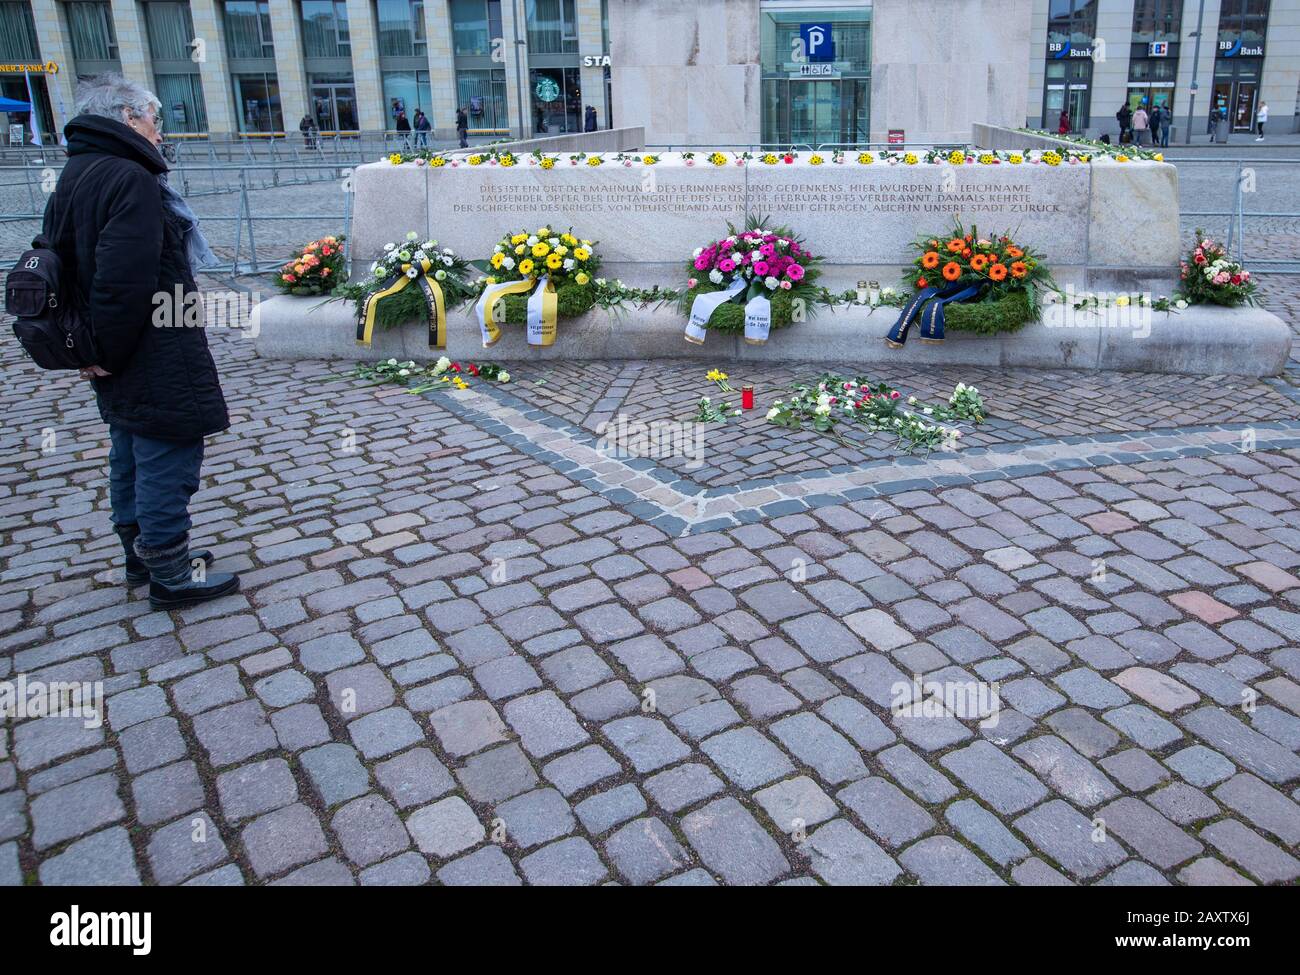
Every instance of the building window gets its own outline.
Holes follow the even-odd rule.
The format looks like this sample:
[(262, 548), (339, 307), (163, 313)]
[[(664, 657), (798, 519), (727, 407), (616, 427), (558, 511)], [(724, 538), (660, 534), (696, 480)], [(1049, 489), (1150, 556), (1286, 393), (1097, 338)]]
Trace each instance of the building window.
[(426, 56), (425, 22), (423, 0), (377, 0), (379, 52), (381, 56)]
[(1133, 42), (1143, 44), (1155, 42), (1178, 43), (1180, 33), (1182, 8), (1184, 0), (1135, 0), (1133, 23)]
[(531, 68), (529, 72), (529, 83), (533, 112), (532, 125), (535, 134), (549, 135), (583, 131), (583, 105), (581, 96), (580, 73), (578, 67), (558, 67), (554, 68)]
[(575, 54), (579, 51), (574, 0), (526, 0), (527, 39), (529, 54)]
[(304, 54), (308, 58), (351, 58), (351, 52), (346, 3), (341, 0), (302, 0), (301, 6)]
[(468, 125), (471, 130), (486, 130), (492, 132), (508, 130), (510, 124), (507, 113), (505, 73), (503, 69), (458, 69), (456, 73), (457, 93), (457, 106), (465, 109), (468, 117)]
[(273, 73), (248, 73), (232, 75), (233, 90), (240, 133), (284, 132), (277, 76)]
[(503, 37), (500, 0), (452, 0), (451, 7), (453, 42), (454, 56), (491, 56), (493, 42)]
[(225, 30), (228, 56), (232, 59), (274, 59), (274, 47), (272, 37), (268, 0), (231, 0), (224, 5)]
[[(66, 14), (73, 57), (79, 65), (88, 62), (113, 62), (118, 60), (118, 49), (109, 4), (105, 2), (80, 2), (64, 4)], [(5, 4), (2, 6), (21, 6), (16, 4)]]
[(429, 72), (424, 70), (405, 70), (401, 71), (383, 71), (382, 76), (383, 93), (386, 109), (386, 129), (395, 130), (399, 112), (404, 113), (406, 120), (414, 127), (416, 109), (427, 110), (431, 103)]
[(29, 4), (25, 2), (0, 2), (0, 56), (6, 60), (18, 62), (35, 62), (40, 60), (39, 48), (33, 18)]
[(162, 2), (144, 3), (151, 56), (156, 61), (192, 61), (194, 32), (188, 3)]
[(201, 133), (207, 130), (206, 114), (199, 75), (195, 73), (173, 74), (154, 73), (156, 94), (162, 104), (159, 111), (163, 118), (164, 131), (168, 133)]

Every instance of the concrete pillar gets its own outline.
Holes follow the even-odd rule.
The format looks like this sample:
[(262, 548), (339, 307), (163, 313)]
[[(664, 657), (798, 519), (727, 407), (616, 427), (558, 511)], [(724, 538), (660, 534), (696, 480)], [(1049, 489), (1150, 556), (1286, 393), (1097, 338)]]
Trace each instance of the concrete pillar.
[(1045, 58), (1048, 18), (1049, 0), (1033, 0), (1028, 47), (1026, 53), (1028, 69), (1028, 87), (1026, 107), (1026, 127), (1041, 128), (1046, 127), (1046, 121), (1042, 116), (1046, 79)]
[[(1007, 0), (997, 5), (997, 16), (990, 16), (988, 5), (980, 0), (874, 0), (873, 13), (870, 141), (886, 143), (889, 128), (902, 128), (909, 143), (967, 143), (971, 138), (972, 121), (1016, 127), (1027, 115), (1028, 69), (1032, 0)], [(943, 30), (917, 30), (924, 24), (943, 24)]]
[(32, 11), (39, 47), (40, 59), (45, 63), (54, 62), (58, 68), (57, 72), (45, 74), (46, 87), (50, 98), (56, 135), (61, 137), (63, 126), (75, 115), (74, 94), (76, 79), (69, 36), (64, 19), (55, 0), (32, 0)]
[(227, 53), (222, 12), (215, 0), (189, 0), (196, 39), (203, 42), (200, 52), (200, 77), (206, 109), (209, 135), (227, 136), (238, 131), (236, 108), (233, 103), (233, 89), (227, 65)]
[(1134, 0), (1113, 0), (1106, 4), (1099, 4), (1095, 43), (1104, 42), (1104, 50), (1094, 46), (1098, 59), (1094, 60), (1092, 85), (1090, 94), (1089, 125), (1085, 132), (1088, 137), (1099, 137), (1102, 133), (1110, 132), (1113, 140), (1118, 141), (1118, 122), (1114, 115), (1128, 98), (1128, 82), (1133, 31)]
[[(526, 14), (524, 0), (502, 0), (501, 6), (502, 18), (504, 69), (506, 85), (507, 109), (511, 134), (517, 138), (529, 138), (532, 132), (532, 107), (529, 95), (527, 44), (517, 45), (516, 41), (526, 41)], [(516, 60), (516, 47), (518, 47), (518, 71)], [(523, 120), (521, 129), (521, 102)]]
[(431, 136), (436, 139), (454, 138), (457, 94), (456, 86), (450, 5), (446, 0), (427, 0), (424, 4), (425, 29), (430, 78), (430, 93), (429, 120), (433, 128)]
[(1269, 107), (1269, 121), (1266, 125), (1266, 136), (1295, 131), (1300, 117), (1297, 112), (1297, 97), (1300, 92), (1300, 5), (1292, 3), (1275, 3), (1270, 6), (1269, 23), (1265, 40), (1265, 57), (1262, 75), (1261, 96)]
[[(1199, 86), (1196, 94), (1191, 131), (1193, 137), (1205, 138), (1208, 114), (1213, 103), (1214, 73), (1218, 36), (1218, 28), (1221, 5), (1220, 0), (1205, 0), (1199, 61), (1196, 66), (1195, 76)], [(1174, 102), (1175, 128), (1171, 135), (1171, 146), (1175, 141), (1182, 143), (1186, 138), (1196, 37), (1191, 36), (1197, 29), (1198, 0), (1187, 0), (1184, 5), (1180, 36), (1180, 53)]]
[[(580, 57), (605, 55), (601, 19), (601, 0), (576, 0), (575, 9), (578, 32)], [(595, 107), (597, 115), (598, 125), (602, 129), (606, 127), (606, 96), (604, 80), (604, 68), (600, 66), (590, 67), (580, 66), (580, 79), (583, 104)], [(585, 116), (580, 124), (585, 125)]]
[(287, 133), (297, 133), (299, 121), (308, 111), (308, 86), (304, 63), (299, 6), (292, 0), (269, 0), (276, 68), (284, 124)]
[(391, 127), (392, 123), (388, 117), (384, 106), (380, 74), (377, 34), (376, 11), (373, 0), (346, 0), (351, 44), (353, 76), (358, 108), (358, 124), (363, 131), (381, 131)]
[(136, 0), (111, 0), (111, 10), (118, 44), (119, 56), (123, 76), (151, 90), (155, 88), (151, 68), (151, 54), (148, 44), (148, 37), (143, 8)]

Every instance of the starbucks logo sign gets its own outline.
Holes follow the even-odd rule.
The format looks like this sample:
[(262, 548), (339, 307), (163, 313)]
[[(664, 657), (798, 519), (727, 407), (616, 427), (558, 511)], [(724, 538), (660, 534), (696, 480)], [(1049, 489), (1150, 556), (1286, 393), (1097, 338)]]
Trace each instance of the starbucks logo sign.
[(560, 94), (560, 88), (558, 84), (554, 79), (547, 77), (541, 77), (535, 84), (534, 92), (537, 99), (542, 102), (552, 102), (559, 98)]

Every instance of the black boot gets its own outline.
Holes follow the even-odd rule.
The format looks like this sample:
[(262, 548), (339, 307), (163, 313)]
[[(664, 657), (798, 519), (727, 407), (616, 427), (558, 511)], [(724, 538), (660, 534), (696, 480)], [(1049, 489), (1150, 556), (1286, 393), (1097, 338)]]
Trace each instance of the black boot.
[[(125, 580), (128, 585), (142, 585), (150, 580), (148, 568), (135, 552), (134, 543), (140, 532), (138, 524), (115, 525), (114, 529), (121, 540), (125, 554)], [(213, 554), (207, 550), (196, 550), (190, 553), (190, 558), (202, 560), (206, 569), (214, 560)]]
[(188, 536), (182, 536), (178, 542), (165, 548), (151, 549), (142, 546), (137, 538), (135, 545), (136, 553), (146, 567), (150, 578), (150, 603), (156, 609), (168, 609), (181, 607), (221, 597), (238, 590), (240, 578), (232, 573), (207, 572), (207, 563), (197, 558), (188, 548)]

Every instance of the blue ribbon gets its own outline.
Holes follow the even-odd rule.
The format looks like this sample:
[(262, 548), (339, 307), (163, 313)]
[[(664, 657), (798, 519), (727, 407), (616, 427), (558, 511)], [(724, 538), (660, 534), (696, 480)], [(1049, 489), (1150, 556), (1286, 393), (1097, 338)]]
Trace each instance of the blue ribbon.
[(944, 337), (944, 321), (943, 306), (950, 301), (964, 301), (977, 295), (980, 290), (980, 285), (969, 285), (953, 284), (944, 288), (928, 287), (918, 292), (903, 310), (895, 324), (886, 336), (887, 343), (895, 347), (903, 346), (913, 325), (920, 321), (922, 341), (941, 342)]

